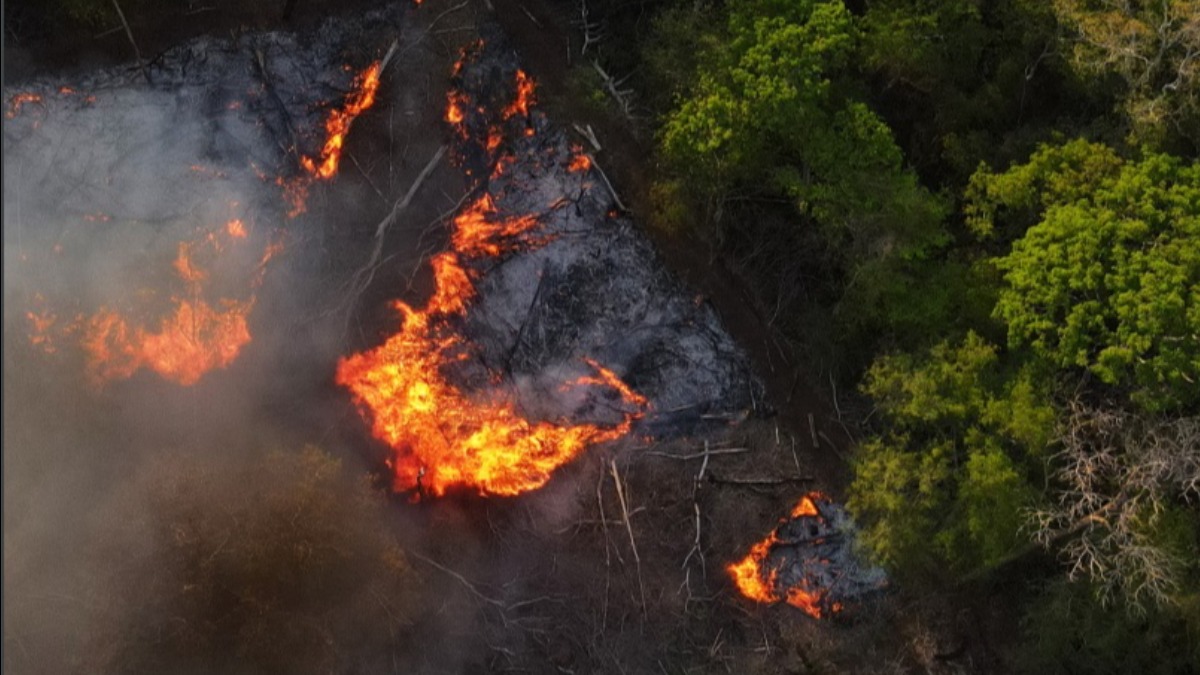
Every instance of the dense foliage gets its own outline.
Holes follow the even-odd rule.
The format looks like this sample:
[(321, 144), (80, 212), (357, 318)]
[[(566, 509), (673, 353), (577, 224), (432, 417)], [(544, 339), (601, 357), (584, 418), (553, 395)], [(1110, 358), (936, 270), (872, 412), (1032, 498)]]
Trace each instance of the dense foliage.
[[(936, 588), (1002, 573), (1017, 562), (1036, 572), (1022, 596), (1027, 641), (1016, 646), (1011, 667), (1036, 672), (1190, 672), (1199, 642), (1200, 395), (1200, 6), (1193, 0), (1146, 3), (1103, 0), (961, 2), (949, 0), (736, 0), (723, 4), (662, 2), (652, 30), (635, 33), (642, 81), (660, 158), (652, 199), (658, 225), (678, 237), (701, 237), (751, 280), (768, 321), (858, 388), (872, 412), (857, 450), (848, 504), (861, 522), (864, 546), (914, 588)], [(603, 4), (618, 21), (622, 5)]]

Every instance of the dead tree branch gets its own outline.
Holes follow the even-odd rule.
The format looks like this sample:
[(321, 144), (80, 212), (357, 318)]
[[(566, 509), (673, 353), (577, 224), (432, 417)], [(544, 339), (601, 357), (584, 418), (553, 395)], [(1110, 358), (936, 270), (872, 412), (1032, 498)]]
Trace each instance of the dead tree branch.
[(583, 43), (580, 53), (581, 56), (586, 55), (587, 50), (592, 45), (597, 44), (604, 38), (604, 27), (602, 22), (598, 21), (594, 21), (589, 18), (589, 9), (587, 4), (587, 0), (580, 0), (579, 6), (580, 14), (580, 18), (576, 21), (583, 35)]
[(646, 451), (641, 454), (685, 461), (697, 459), (705, 459), (705, 465), (707, 465), (707, 458), (712, 455), (739, 454), (749, 452), (751, 448), (726, 448), (708, 449), (706, 443), (706, 450), (703, 452), (685, 455), (680, 455), (656, 451)]
[(629, 210), (622, 201), (605, 173), (591, 154), (587, 155), (592, 165), (600, 175), (608, 189), (616, 204), (623, 212), (628, 212)]
[(586, 128), (581, 126), (573, 122), (572, 127), (590, 143), (596, 153), (597, 152), (601, 151), (602, 147), (597, 138), (590, 124), (586, 125)]
[(593, 67), (602, 79), (603, 84), (605, 89), (613, 99), (617, 102), (623, 113), (626, 117), (632, 119), (633, 115), (633, 98), (634, 91), (631, 89), (622, 89), (621, 85), (628, 79), (629, 75), (619, 80), (608, 74), (601, 66), (598, 61), (594, 60)]
[(1150, 530), (1175, 498), (1190, 502), (1200, 498), (1200, 419), (1149, 420), (1120, 410), (1105, 410), (1074, 402), (1070, 414), (1060, 425), (1057, 436), (1063, 450), (1054, 457), (1058, 496), (1055, 504), (1031, 513), (1034, 543), (1056, 550), (1068, 566), (1068, 577), (1090, 579), (1096, 586), (1104, 603), (1122, 596), (1131, 612), (1144, 613), (1149, 605), (1168, 603), (1178, 584), (1181, 562), (1170, 552), (1156, 545)]
[(347, 295), (339, 307), (347, 311), (347, 323), (350, 312), (360, 296), (369, 287), (379, 266), (383, 248), (384, 237), (388, 229), (409, 205), (420, 187), (437, 166), (448, 148), (444, 144), (435, 153), (411, 185), (402, 199), (397, 201), (387, 216), (378, 224), (375, 235), (375, 245), (368, 261), (355, 272), (349, 284)]
[(459, 581), (474, 596), (478, 599), (492, 605), (502, 609), (506, 607), (503, 602), (485, 595), (479, 591), (477, 587), (462, 575), (450, 569), (431, 559), (413, 551), (407, 551), (407, 554), (424, 562), (449, 575)]
[(643, 616), (646, 616), (646, 598), (640, 563), (640, 557), (636, 544), (636, 540), (631, 525), (624, 487), (614, 460), (610, 460), (610, 470), (616, 489), (624, 523), (628, 534), (634, 559), (641, 601)]
[(148, 83), (150, 82), (150, 77), (137, 44), (118, 0), (113, 0), (113, 4), (129, 41), (134, 51), (136, 61), (139, 69)]
[(797, 483), (810, 482), (814, 480), (812, 476), (800, 476), (788, 478), (750, 478), (720, 477), (714, 474), (709, 476), (709, 481), (715, 484), (756, 486), (766, 485), (767, 486), (792, 484)]

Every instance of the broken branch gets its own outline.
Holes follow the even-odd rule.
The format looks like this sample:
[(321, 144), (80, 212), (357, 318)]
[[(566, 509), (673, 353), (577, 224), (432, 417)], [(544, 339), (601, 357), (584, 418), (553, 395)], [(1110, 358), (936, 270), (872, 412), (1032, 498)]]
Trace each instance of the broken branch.
[(761, 485), (780, 485), (807, 482), (814, 480), (812, 476), (801, 476), (790, 478), (742, 478), (720, 477), (714, 474), (710, 474), (709, 481), (716, 484), (743, 485), (748, 485), (752, 486)]

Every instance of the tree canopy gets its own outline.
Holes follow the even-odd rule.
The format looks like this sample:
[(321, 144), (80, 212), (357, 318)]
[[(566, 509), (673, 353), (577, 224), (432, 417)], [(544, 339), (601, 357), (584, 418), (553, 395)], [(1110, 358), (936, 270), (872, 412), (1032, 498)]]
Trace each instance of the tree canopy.
[(1021, 219), (1036, 221), (1013, 243), (1011, 252), (995, 260), (1004, 278), (995, 314), (1006, 323), (1011, 347), (1027, 346), (1059, 368), (1082, 368), (1151, 411), (1191, 406), (1200, 400), (1200, 164), (1163, 154), (1148, 153), (1136, 160), (1123, 160), (1109, 147), (1080, 140), (1040, 149), (1028, 162), (997, 175), (984, 168), (972, 179), (968, 209), (975, 230), (985, 235), (1001, 230), (1019, 232)]

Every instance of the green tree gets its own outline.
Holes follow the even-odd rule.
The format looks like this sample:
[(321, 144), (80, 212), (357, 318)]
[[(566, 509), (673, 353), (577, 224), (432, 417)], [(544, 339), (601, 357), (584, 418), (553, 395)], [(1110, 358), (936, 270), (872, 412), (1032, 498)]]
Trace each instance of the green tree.
[(1008, 254), (995, 260), (1005, 280), (994, 314), (1006, 323), (1011, 347), (1028, 346), (1058, 368), (1081, 368), (1149, 410), (1166, 410), (1200, 403), (1200, 212), (1200, 165), (1162, 154), (1148, 153), (1138, 160), (1124, 160), (1106, 146), (1080, 140), (1042, 148), (1027, 162), (998, 175), (983, 167), (973, 178), (968, 193), (968, 220), (979, 234), (1013, 237), (1032, 221)]
[(662, 151), (676, 176), (702, 202), (709, 217), (718, 221), (726, 200), (736, 193), (787, 196), (801, 216), (822, 228), (826, 237), (863, 258), (926, 247), (941, 241), (942, 204), (917, 184), (916, 177), (902, 166), (902, 157), (885, 122), (842, 87), (837, 74), (846, 68), (858, 35), (851, 16), (841, 2), (828, 0), (774, 1), (741, 2), (730, 8), (725, 33), (701, 60), (694, 86), (666, 118), (660, 135)]
[(981, 161), (1007, 163), (1028, 154), (1035, 143), (1092, 105), (1060, 56), (1058, 23), (1048, 5), (1040, 0), (995, 0), (987, 2), (963, 2), (959, 0), (868, 0), (860, 22), (863, 37), (858, 61), (872, 78), (872, 90), (878, 108), (894, 127), (907, 154), (926, 179), (950, 184), (957, 191)]
[(1144, 615), (1136, 615), (1098, 602), (1093, 589), (1086, 582), (1070, 582), (1060, 579), (1048, 583), (1040, 590), (1037, 601), (1030, 604), (1022, 625), (1022, 639), (1011, 652), (1015, 673), (1087, 673), (1097, 675), (1123, 675), (1129, 673), (1153, 675), (1184, 675), (1195, 673), (1196, 664), (1200, 662), (1200, 595), (1194, 591), (1176, 606), (1157, 608)]
[(1053, 431), (1054, 414), (1032, 368), (1003, 368), (995, 348), (973, 332), (958, 344), (940, 343), (919, 359), (906, 354), (882, 357), (870, 368), (863, 388), (875, 401), (884, 418), (885, 432), (867, 439), (859, 448), (848, 505), (863, 527), (863, 542), (880, 560), (902, 575), (948, 567), (960, 573), (998, 561), (1020, 543), (1025, 508), (1033, 504), (1037, 494), (1031, 483), (1030, 460), (1042, 458)]

